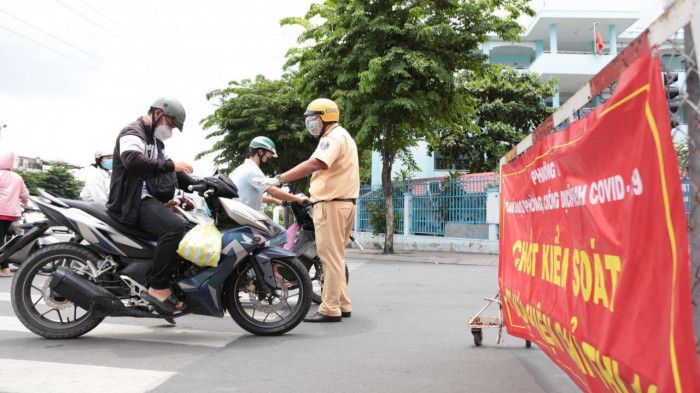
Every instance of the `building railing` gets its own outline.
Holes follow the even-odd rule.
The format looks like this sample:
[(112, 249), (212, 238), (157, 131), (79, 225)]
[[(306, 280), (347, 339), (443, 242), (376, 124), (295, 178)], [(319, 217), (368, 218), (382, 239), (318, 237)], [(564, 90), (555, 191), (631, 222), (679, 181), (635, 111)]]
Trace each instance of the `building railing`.
[[(446, 180), (412, 181), (403, 183), (395, 182), (393, 196), (396, 234), (436, 236), (445, 236), (445, 228), (448, 223), (472, 225), (486, 225), (486, 203), (487, 191), (498, 191), (498, 176), (494, 173), (485, 175), (450, 181)], [(379, 214), (382, 221), (385, 210), (385, 200), (381, 186), (362, 186), (358, 203), (358, 219), (355, 230), (362, 232), (372, 232), (371, 214)], [(690, 193), (689, 180), (682, 177), (682, 188), (686, 211), (690, 213)]]
[(682, 187), (683, 197), (687, 214), (690, 215), (690, 189), (689, 180), (687, 177), (681, 179), (682, 183)]
[[(445, 236), (445, 228), (448, 223), (481, 225), (486, 224), (486, 200), (487, 190), (498, 186), (498, 176), (492, 172), (487, 174), (467, 175), (457, 180), (421, 180), (405, 182), (395, 182), (393, 196), (395, 223), (395, 233), (412, 235)], [(358, 203), (358, 219), (356, 230), (366, 232), (373, 231), (371, 215), (377, 215), (381, 220), (387, 208), (381, 186), (362, 186)]]
[[(597, 53), (592, 50), (588, 51), (574, 51), (562, 50), (558, 50), (555, 52), (553, 52), (549, 50), (543, 50), (542, 53), (553, 54), (568, 54), (589, 55), (596, 55)], [(609, 55), (610, 50), (606, 48), (602, 51), (602, 55)]]

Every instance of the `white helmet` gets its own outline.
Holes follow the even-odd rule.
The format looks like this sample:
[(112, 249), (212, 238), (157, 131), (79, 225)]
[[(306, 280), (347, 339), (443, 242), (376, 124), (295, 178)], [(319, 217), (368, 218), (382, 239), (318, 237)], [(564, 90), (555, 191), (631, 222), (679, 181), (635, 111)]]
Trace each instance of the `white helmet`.
[(94, 158), (97, 160), (105, 156), (112, 155), (112, 152), (108, 151), (98, 150), (96, 150), (94, 154)]

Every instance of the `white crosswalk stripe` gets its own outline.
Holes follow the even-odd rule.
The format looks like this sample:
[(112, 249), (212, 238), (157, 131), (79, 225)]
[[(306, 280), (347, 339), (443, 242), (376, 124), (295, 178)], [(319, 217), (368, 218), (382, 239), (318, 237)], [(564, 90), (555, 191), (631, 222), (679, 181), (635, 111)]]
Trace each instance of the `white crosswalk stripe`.
[[(103, 323), (85, 335), (89, 336), (121, 340), (152, 342), (193, 346), (200, 346), (218, 348), (223, 348), (244, 333), (229, 333), (201, 330), (187, 329), (165, 325), (152, 326)], [(29, 332), (16, 317), (0, 316), (0, 331)]]
[[(8, 292), (0, 292), (0, 302), (10, 302), (11, 300), (11, 294)], [(35, 301), (39, 300), (39, 299), (41, 296), (35, 293), (33, 294), (32, 295), (32, 300)]]
[(0, 391), (4, 392), (27, 393), (41, 393), (49, 391), (56, 393), (89, 392), (112, 393), (140, 393), (150, 391), (162, 384), (175, 374), (175, 372), (98, 366), (93, 365), (60, 363), (9, 359), (0, 359)]

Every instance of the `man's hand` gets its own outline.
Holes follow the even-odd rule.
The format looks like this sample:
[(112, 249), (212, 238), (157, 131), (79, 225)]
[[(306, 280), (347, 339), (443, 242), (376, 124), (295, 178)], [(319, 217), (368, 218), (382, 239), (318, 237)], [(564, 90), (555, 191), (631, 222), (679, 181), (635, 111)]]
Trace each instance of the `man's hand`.
[(300, 204), (303, 206), (307, 206), (311, 203), (310, 199), (306, 196), (302, 194), (295, 197), (297, 197), (295, 201), (295, 202)]
[(175, 164), (174, 162), (174, 171), (177, 172), (183, 172), (187, 174), (191, 174), (193, 171), (193, 167), (189, 164), (180, 162), (176, 162)]
[(261, 185), (264, 185), (276, 187), (280, 185), (281, 183), (279, 179), (277, 178), (258, 177), (253, 179), (254, 182)]

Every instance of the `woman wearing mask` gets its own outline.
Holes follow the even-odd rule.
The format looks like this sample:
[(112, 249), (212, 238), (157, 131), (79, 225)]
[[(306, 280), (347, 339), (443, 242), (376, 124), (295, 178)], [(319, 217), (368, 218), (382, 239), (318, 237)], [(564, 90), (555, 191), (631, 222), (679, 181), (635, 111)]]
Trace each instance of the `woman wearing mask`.
[[(10, 153), (0, 154), (0, 245), (4, 244), (4, 240), (11, 223), (21, 217), (21, 205), (27, 205), (29, 193), (26, 186), (22, 178), (17, 174), (13, 172), (14, 154)], [(0, 263), (0, 277), (8, 277), (12, 276), (10, 271), (8, 262)]]
[(81, 199), (85, 201), (99, 203), (103, 205), (107, 202), (109, 194), (112, 163), (112, 153), (104, 153), (101, 151), (97, 151), (94, 156), (95, 162), (91, 165), (92, 167), (86, 181), (83, 189), (80, 194)]

